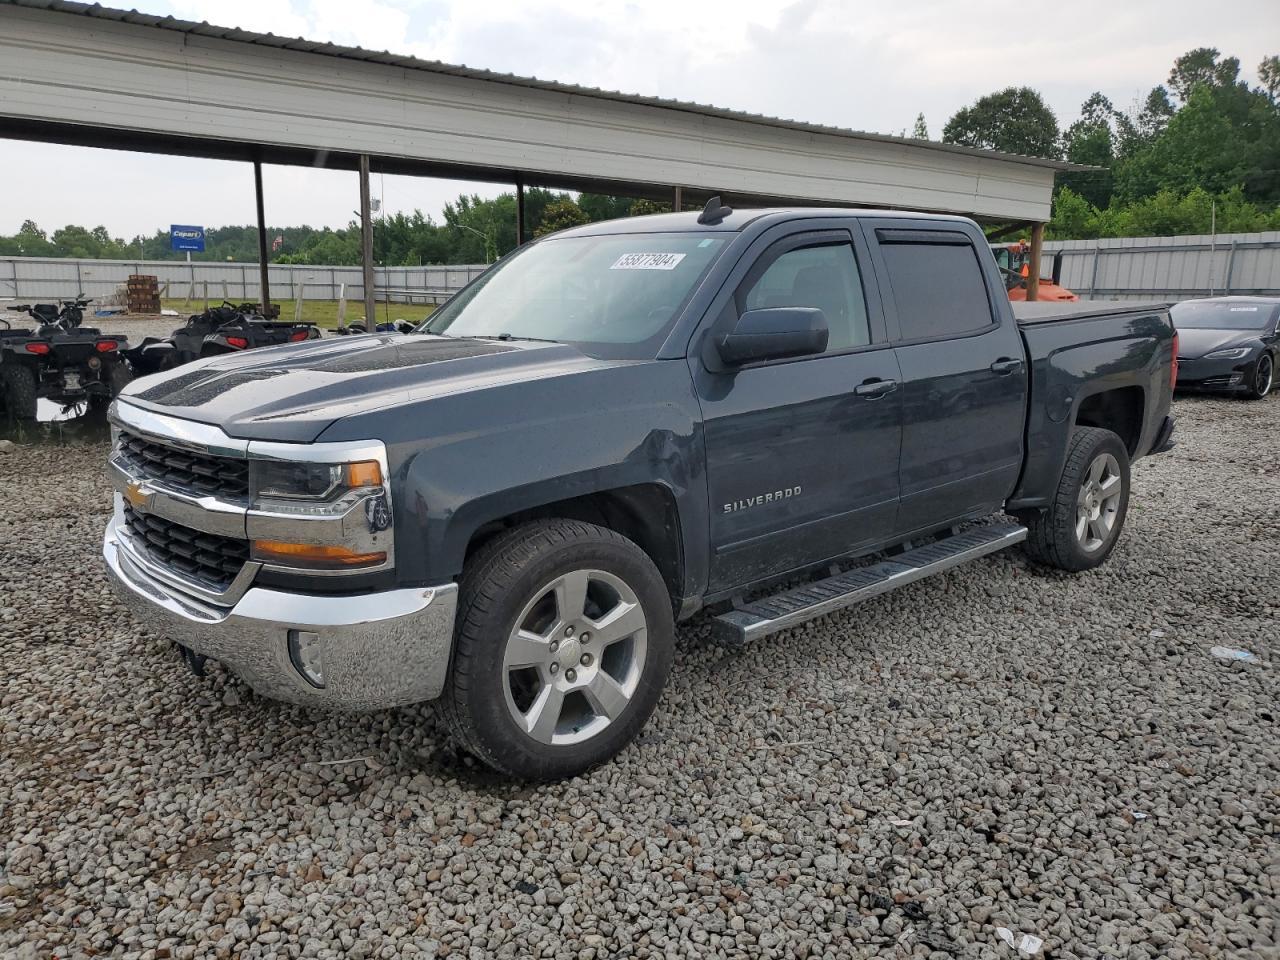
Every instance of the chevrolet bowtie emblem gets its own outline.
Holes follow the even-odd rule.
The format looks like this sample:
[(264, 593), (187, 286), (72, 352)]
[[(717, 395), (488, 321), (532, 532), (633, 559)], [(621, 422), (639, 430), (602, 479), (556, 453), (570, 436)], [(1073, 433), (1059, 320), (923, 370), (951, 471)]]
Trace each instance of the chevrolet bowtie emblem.
[(142, 507), (150, 501), (151, 495), (149, 491), (145, 490), (142, 484), (138, 482), (131, 482), (127, 484), (124, 493), (124, 498), (134, 507)]

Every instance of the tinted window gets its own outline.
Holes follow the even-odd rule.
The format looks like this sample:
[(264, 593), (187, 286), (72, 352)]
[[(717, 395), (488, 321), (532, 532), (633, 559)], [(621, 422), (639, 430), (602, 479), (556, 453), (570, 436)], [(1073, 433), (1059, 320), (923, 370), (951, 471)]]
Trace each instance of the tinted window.
[(899, 320), (901, 339), (906, 340), (941, 338), (971, 332), (992, 325), (993, 317), (979, 262), (972, 246), (965, 244), (893, 243), (880, 245), (888, 270)]
[(738, 307), (740, 311), (777, 307), (809, 307), (822, 309), (829, 329), (828, 353), (870, 344), (869, 326), (861, 281), (851, 244), (835, 244), (794, 249), (779, 254), (753, 279), (749, 278), (739, 292)]

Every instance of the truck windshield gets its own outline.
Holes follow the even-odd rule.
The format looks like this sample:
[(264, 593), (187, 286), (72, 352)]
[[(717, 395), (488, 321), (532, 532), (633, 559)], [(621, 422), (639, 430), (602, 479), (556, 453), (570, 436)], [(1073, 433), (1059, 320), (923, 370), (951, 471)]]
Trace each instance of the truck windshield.
[(573, 344), (588, 354), (607, 359), (637, 359), (653, 357), (679, 311), (726, 243), (723, 234), (674, 233), (630, 234), (554, 238), (535, 243), (498, 264), (450, 300), (423, 325), (418, 332), (464, 337), (492, 337), (549, 340)]
[(1173, 305), (1170, 311), (1175, 327), (1192, 329), (1199, 328), (1230, 330), (1260, 330), (1268, 326), (1278, 308), (1273, 303), (1262, 303), (1211, 301), (1184, 301)]

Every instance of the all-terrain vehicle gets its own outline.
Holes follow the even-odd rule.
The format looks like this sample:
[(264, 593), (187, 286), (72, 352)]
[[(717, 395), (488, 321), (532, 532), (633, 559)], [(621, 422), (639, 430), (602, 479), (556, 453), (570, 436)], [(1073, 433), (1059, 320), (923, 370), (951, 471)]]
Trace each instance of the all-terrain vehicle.
[[(401, 319), (394, 321), (385, 321), (376, 323), (374, 332), (385, 333), (410, 333), (418, 324)], [(338, 326), (334, 331), (339, 335), (359, 335), (369, 332), (368, 326), (364, 320), (360, 320)]]
[(83, 313), (90, 301), (82, 296), (61, 303), (19, 304), (7, 306), (10, 311), (28, 313), (37, 324), (36, 328), (16, 328), (7, 320), (0, 318), (0, 395), (5, 415), (12, 420), (35, 420), (38, 399), (47, 398), (65, 408), (86, 402), (90, 408), (105, 407), (133, 377), (121, 355), (128, 348), (127, 336), (102, 333), (98, 328), (82, 327)]
[(312, 325), (267, 320), (253, 303), (234, 304), (225, 301), (221, 305), (189, 317), (185, 325), (174, 330), (168, 338), (145, 338), (140, 345), (129, 350), (124, 356), (137, 376), (171, 369), (197, 359), (261, 347), (299, 342), (320, 337), (320, 331)]

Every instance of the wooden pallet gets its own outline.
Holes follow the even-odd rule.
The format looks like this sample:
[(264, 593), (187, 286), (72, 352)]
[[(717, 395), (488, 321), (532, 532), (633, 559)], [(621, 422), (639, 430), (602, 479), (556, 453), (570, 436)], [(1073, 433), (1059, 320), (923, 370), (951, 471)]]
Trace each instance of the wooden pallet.
[(146, 314), (159, 314), (161, 310), (160, 296), (158, 278), (153, 275), (129, 274), (126, 286), (126, 296), (129, 313)]

